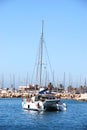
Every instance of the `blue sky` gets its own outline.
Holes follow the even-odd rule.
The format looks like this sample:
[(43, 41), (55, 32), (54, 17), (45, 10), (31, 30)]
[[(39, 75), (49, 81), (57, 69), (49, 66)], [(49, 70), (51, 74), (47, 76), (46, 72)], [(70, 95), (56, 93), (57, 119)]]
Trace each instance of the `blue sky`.
[(45, 40), (49, 55), (52, 68), (53, 69), (55, 82), (63, 82), (64, 73), (65, 71), (66, 83), (67, 85), (69, 81), (69, 76), (70, 74), (72, 84), (77, 85), (81, 82), (81, 84), (84, 84), (84, 81), (87, 77), (87, 4), (86, 0), (50, 0), (35, 0), (0, 0), (0, 76), (1, 78), (3, 73), (5, 80), (5, 81), (9, 81), (9, 77), (14, 74), (17, 81), (18, 79), (19, 75), (22, 80), (27, 77), (26, 76), (28, 72), (29, 78), (31, 80), (33, 70), (35, 62), (36, 56), (37, 51), (40, 40), (41, 30), (42, 19), (44, 19), (44, 40)]

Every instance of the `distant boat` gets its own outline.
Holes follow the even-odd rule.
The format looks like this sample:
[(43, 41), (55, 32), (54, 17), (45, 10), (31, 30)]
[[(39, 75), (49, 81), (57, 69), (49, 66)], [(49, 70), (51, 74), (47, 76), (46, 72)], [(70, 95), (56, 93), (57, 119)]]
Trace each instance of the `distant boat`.
[[(44, 90), (39, 91), (38, 95), (34, 96), (36, 95), (32, 96), (31, 94), (31, 97), (27, 99), (23, 99), (22, 102), (22, 107), (27, 110), (42, 111), (51, 111), (49, 110), (54, 111), (54, 110), (57, 111), (65, 111), (66, 109), (66, 104), (61, 102), (60, 100), (54, 97), (51, 93), (52, 92), (46, 92), (48, 91), (48, 87), (47, 89), (42, 89)], [(43, 60), (42, 62), (43, 58), (43, 20), (42, 22), (42, 31), (41, 35), (40, 50), (40, 54), (39, 59), (40, 57), (39, 61), (40, 67), (39, 75), (40, 73), (40, 80), (39, 78), (40, 82), (40, 86), (41, 86), (42, 80), (42, 68)], [(50, 83), (50, 87), (53, 87), (51, 86), (52, 84)]]

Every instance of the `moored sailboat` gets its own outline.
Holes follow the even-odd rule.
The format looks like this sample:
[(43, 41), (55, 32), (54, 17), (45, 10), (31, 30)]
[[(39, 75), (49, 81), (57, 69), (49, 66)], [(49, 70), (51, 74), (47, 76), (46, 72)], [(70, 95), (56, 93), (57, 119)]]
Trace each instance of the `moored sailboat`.
[[(46, 89), (44, 89), (38, 92), (38, 95), (36, 95), (32, 96), (27, 99), (23, 99), (22, 103), (22, 107), (27, 110), (43, 111), (51, 111), (49, 110), (53, 111), (55, 110), (56, 111), (65, 111), (66, 109), (66, 105), (65, 103), (61, 103), (59, 99), (55, 98), (51, 93), (47, 87)], [(41, 87), (42, 81), (42, 69), (43, 61), (42, 63), (43, 59), (43, 40), (44, 42), (43, 37), (43, 20), (42, 22), (42, 30), (41, 37), (40, 48), (39, 63), (40, 67), (39, 68), (39, 83), (40, 81), (39, 85), (40, 84), (39, 86)], [(52, 88), (52, 84), (50, 82), (50, 88)]]

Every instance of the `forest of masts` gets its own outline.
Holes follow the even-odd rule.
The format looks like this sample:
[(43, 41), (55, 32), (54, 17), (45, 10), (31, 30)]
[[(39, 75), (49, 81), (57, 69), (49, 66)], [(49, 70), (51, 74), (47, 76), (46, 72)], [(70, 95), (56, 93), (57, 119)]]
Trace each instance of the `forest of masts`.
[[(53, 85), (53, 90), (57, 92), (63, 92), (78, 93), (85, 93), (87, 92), (86, 77), (84, 80), (82, 85), (81, 81), (81, 77), (80, 80), (80, 81), (73, 85), (71, 80), (69, 76), (69, 80), (67, 84), (66, 81), (67, 83), (65, 76), (65, 72), (64, 75), (62, 82), (57, 82), (56, 84), (53, 77), (53, 81), (51, 82)], [(30, 86), (33, 88), (34, 86), (30, 81), (28, 76), (28, 72), (27, 75), (25, 78), (20, 78), (20, 75), (17, 79), (16, 76), (14, 74), (9, 76), (9, 79), (7, 80), (5, 80), (5, 76), (3, 75), (1, 76), (0, 83), (0, 89), (4, 90), (2, 89), (8, 89), (19, 90), (19, 86), (27, 86), (25, 87)], [(43, 87), (47, 87), (48, 85), (49, 84), (44, 84)]]

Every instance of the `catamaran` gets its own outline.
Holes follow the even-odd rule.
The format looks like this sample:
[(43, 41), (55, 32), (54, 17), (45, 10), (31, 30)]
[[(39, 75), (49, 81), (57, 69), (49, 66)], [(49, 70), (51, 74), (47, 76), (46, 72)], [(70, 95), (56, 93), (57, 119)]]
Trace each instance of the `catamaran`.
[[(22, 105), (23, 109), (29, 110), (40, 111), (65, 111), (66, 109), (66, 104), (61, 102), (60, 99), (54, 98), (56, 97), (52, 95), (51, 92), (48, 91), (48, 88), (47, 88), (45, 89), (44, 89), (40, 91), (39, 91), (37, 95), (34, 95), (30, 97), (27, 99), (23, 99), (22, 101)], [(39, 70), (40, 74), (39, 78), (40, 80), (40, 85), (41, 87), (42, 77), (42, 67), (43, 63), (42, 60), (43, 56), (42, 58), (43, 54), (43, 40), (44, 42), (43, 37), (43, 20), (42, 23), (42, 31), (41, 35), (40, 50), (40, 54), (39, 59), (40, 57), (39, 61), (40, 67), (40, 72)], [(50, 85), (52, 85), (51, 82)]]

